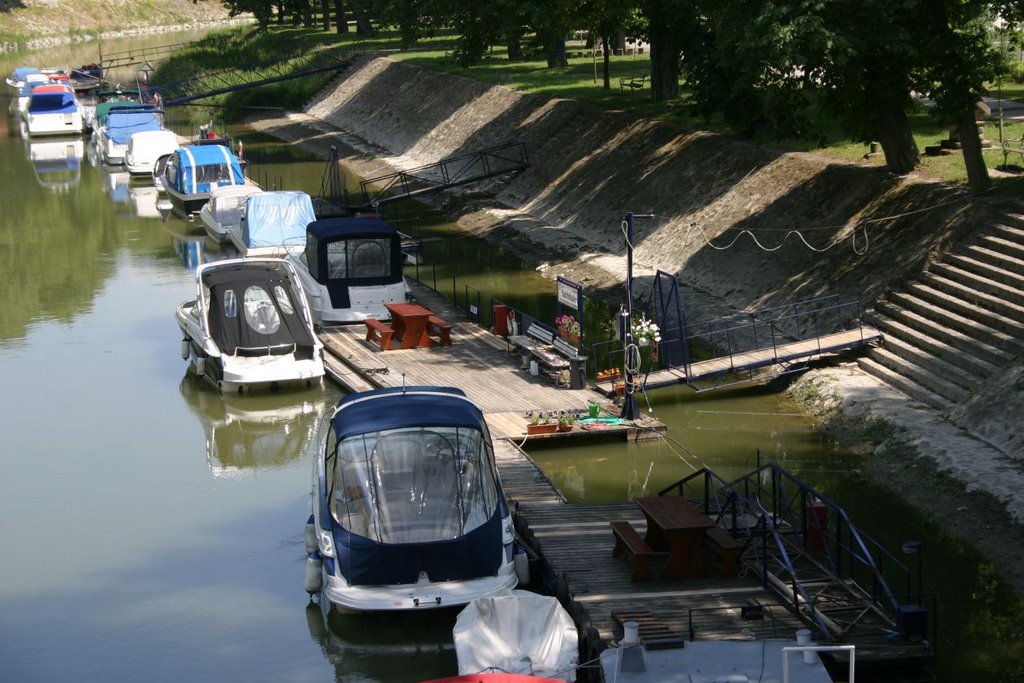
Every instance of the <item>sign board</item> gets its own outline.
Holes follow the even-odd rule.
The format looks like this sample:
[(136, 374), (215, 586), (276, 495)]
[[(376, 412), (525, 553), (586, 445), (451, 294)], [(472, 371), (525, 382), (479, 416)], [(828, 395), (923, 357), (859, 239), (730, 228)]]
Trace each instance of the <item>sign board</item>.
[(581, 286), (574, 282), (559, 276), (557, 280), (557, 299), (559, 303), (575, 310), (580, 310), (580, 301), (582, 297)]

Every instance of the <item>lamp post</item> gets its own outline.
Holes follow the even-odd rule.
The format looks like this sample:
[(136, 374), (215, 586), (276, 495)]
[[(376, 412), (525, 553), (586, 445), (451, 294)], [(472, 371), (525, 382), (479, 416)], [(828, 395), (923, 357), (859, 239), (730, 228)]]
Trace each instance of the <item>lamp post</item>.
[(625, 385), (623, 395), (623, 404), (620, 417), (627, 420), (634, 420), (638, 414), (638, 410), (635, 397), (633, 393), (633, 375), (630, 363), (630, 349), (633, 345), (632, 330), (633, 308), (633, 256), (634, 218), (653, 218), (653, 214), (635, 214), (628, 212), (625, 216), (627, 267), (627, 277), (626, 281), (627, 293), (627, 320), (625, 326), (625, 333), (624, 360), (623, 364)]

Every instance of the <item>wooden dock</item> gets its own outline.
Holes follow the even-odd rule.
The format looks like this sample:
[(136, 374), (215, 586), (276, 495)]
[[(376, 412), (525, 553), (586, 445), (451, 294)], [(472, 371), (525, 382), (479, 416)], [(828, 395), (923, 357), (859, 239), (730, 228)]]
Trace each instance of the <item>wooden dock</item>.
[[(568, 504), (543, 472), (512, 439), (496, 439), (494, 448), (505, 494), (514, 510), (517, 534), (539, 559), (531, 563), (531, 571), (539, 571), (541, 589), (556, 595), (568, 609), (579, 631), (582, 664), (586, 664), (623, 637), (623, 621), (638, 621), (641, 639), (651, 648), (674, 647), (689, 640), (721, 640), (794, 639), (797, 630), (812, 628), (791, 610), (779, 593), (761, 584), (758, 561), (744, 561), (738, 576), (725, 576), (716, 572), (719, 560), (712, 551), (703, 550), (703, 559), (713, 572), (704, 578), (668, 579), (657, 577), (667, 555), (656, 555), (651, 566), (653, 580), (634, 583), (632, 566), (626, 557), (613, 557), (614, 537), (609, 523), (620, 520), (630, 522), (641, 534), (646, 531), (646, 520), (636, 503), (600, 504)], [(896, 639), (886, 629), (853, 627), (841, 642), (857, 645), (856, 664), (859, 671), (917, 670), (932, 659), (925, 643)], [(846, 666), (843, 657), (831, 659), (838, 670)], [(851, 604), (849, 609), (864, 612), (863, 604)]]
[[(319, 336), (325, 347), (325, 363), (328, 375), (349, 392), (358, 392), (376, 388), (409, 385), (440, 385), (460, 388), (482, 409), (495, 437), (505, 436), (522, 439), (527, 437), (527, 411), (555, 412), (587, 409), (589, 402), (598, 403), (602, 416), (613, 417), (619, 414), (619, 406), (592, 388), (572, 389), (564, 385), (557, 387), (544, 375), (534, 376), (521, 367), (520, 355), (505, 340), (471, 322), (447, 299), (427, 287), (411, 282), (416, 301), (452, 325), (450, 346), (381, 351), (377, 343), (365, 340), (366, 328), (361, 324), (334, 326), (322, 329)], [(617, 424), (605, 422), (577, 426), (570, 432), (531, 436), (530, 439), (570, 439), (600, 436), (618, 436), (624, 438), (649, 438), (666, 429), (660, 421), (645, 417), (634, 421)]]

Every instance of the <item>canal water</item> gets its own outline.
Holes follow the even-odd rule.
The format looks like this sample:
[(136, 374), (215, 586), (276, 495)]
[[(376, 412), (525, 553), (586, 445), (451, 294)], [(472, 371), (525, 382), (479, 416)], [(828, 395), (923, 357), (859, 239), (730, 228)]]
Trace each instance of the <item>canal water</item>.
[[(227, 398), (186, 377), (173, 310), (193, 293), (195, 264), (232, 254), (206, 245), (197, 224), (161, 216), (151, 189), (128, 182), (121, 169), (103, 169), (84, 155), (78, 164), (41, 161), (56, 153), (21, 137), (9, 117), (0, 140), (0, 242), (6, 269), (0, 285), (0, 375), (4, 441), (0, 458), (0, 681), (130, 680), (171, 681), (416, 681), (457, 672), (451, 641), (452, 612), (325, 617), (303, 592), (304, 532), (310, 481), (310, 448), (319, 416), (339, 397), (336, 386), (304, 392)], [(939, 596), (938, 680), (1021, 680), (1021, 599), (1001, 584), (968, 544), (946, 536), (933, 523), (858, 476), (858, 457), (841, 451), (821, 435), (813, 422), (775, 391), (761, 387), (696, 394), (688, 390), (660, 390), (640, 399), (640, 408), (669, 424), (669, 439), (645, 443), (617, 443), (532, 450), (532, 455), (571, 501), (621, 501), (653, 492), (706, 464), (728, 478), (774, 459), (843, 506), (864, 532), (893, 548), (910, 539), (922, 541), (924, 589)], [(510, 254), (471, 239), (447, 240), (458, 255), (442, 276), (526, 310), (553, 310), (553, 285)], [(234, 126), (256, 166), (279, 187), (318, 194), (325, 165), (292, 147)], [(17, 64), (78, 64), (96, 60), (96, 50), (82, 47), (2, 60), (4, 74)], [(425, 236), (451, 237), (455, 228), (423, 207), (405, 210), (396, 219)], [(168, 35), (103, 44), (104, 51), (168, 44), (190, 38)]]

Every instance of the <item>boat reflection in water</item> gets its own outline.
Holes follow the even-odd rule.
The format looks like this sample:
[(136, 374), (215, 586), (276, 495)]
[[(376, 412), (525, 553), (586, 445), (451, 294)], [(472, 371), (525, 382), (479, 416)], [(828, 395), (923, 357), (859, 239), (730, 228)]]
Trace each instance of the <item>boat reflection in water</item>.
[(348, 614), (330, 609), (326, 601), (308, 603), (306, 607), (307, 623), (311, 639), (319, 645), (326, 660), (331, 663), (336, 673), (335, 680), (372, 681), (416, 680), (453, 673), (458, 669), (452, 634), (458, 610), (441, 610)]
[(33, 139), (28, 142), (28, 157), (32, 164), (38, 184), (45, 189), (57, 192), (65, 192), (77, 186), (81, 177), (81, 166), (85, 151), (84, 140), (78, 138), (47, 139), (40, 141)]
[(197, 377), (186, 375), (181, 381), (180, 390), (187, 403), (202, 423), (205, 432), (207, 461), (214, 477), (230, 477), (251, 474), (263, 469), (286, 466), (308, 452), (315, 439), (319, 419), (332, 399), (323, 389), (280, 395), (249, 395), (242, 397), (219, 394)]
[(140, 218), (161, 218), (161, 214), (157, 205), (157, 200), (159, 196), (159, 192), (156, 187), (149, 183), (140, 183), (130, 178), (128, 189), (130, 206), (134, 215)]

